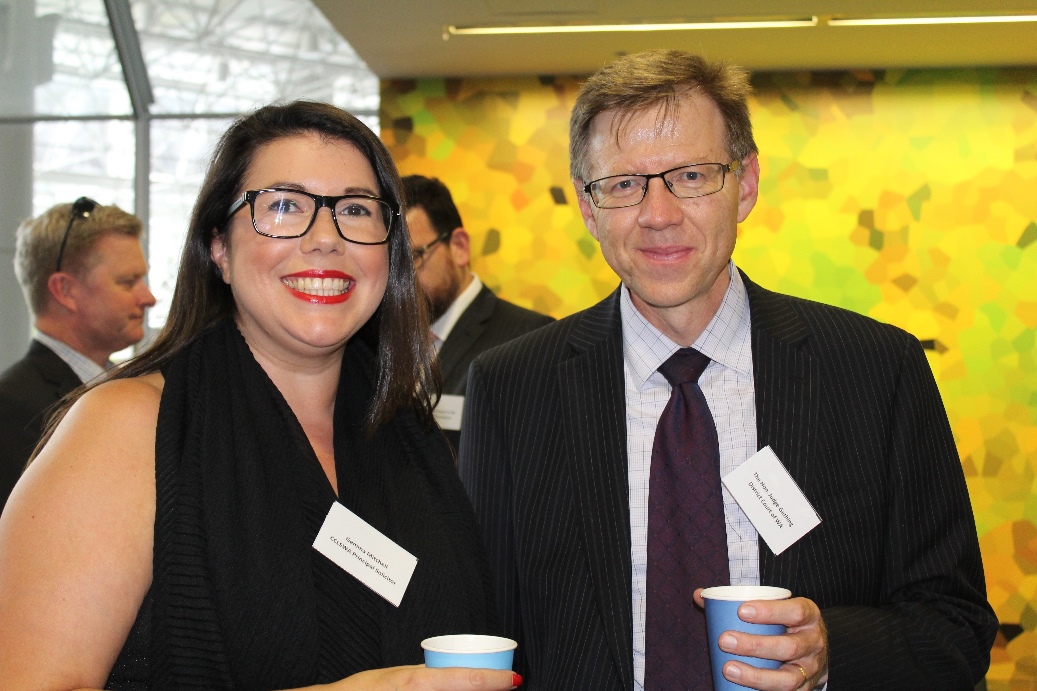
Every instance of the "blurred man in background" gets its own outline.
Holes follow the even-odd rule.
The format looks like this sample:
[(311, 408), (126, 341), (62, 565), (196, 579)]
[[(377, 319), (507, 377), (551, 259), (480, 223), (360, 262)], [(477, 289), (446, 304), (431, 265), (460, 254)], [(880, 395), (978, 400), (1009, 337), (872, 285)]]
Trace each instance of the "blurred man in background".
[(147, 268), (140, 240), (144, 229), (141, 220), (115, 206), (103, 206), (83, 196), (74, 203), (57, 204), (38, 217), (21, 223), (17, 231), (14, 269), (33, 320), (34, 332), (27, 354), (0, 375), (0, 510), (4, 505), (44, 429), (50, 411), (66, 393), (102, 374), (111, 364), (110, 355), (143, 339), (145, 310), (156, 302), (146, 283)]
[(470, 240), (448, 188), (440, 180), (417, 175), (403, 177), (407, 201), (406, 219), (410, 234), (417, 281), (429, 302), (432, 335), (438, 355), (443, 382), (443, 395), (436, 409), (437, 420), (456, 451), (460, 435), (461, 413), (467, 382), (469, 364), (478, 355), (486, 350), (553, 321), (551, 317), (518, 306), (499, 298), (470, 269)]

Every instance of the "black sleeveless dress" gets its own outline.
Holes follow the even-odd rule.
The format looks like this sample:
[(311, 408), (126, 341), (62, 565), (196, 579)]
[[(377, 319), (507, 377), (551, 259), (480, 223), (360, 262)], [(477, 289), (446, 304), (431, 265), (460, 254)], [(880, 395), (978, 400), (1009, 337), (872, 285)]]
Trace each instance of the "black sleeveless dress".
[[(352, 339), (345, 352), (335, 412), (335, 443), (338, 499), (288, 405), (254, 358), (230, 320), (201, 337), (166, 367), (156, 443), (156, 523), (152, 585), (106, 687), (110, 689), (279, 689), (332, 682), (367, 669), (422, 662), (421, 639), (445, 633), (492, 633), (496, 623), (488, 568), (476, 520), (441, 432), (425, 433), (411, 411), (404, 411), (369, 437), (361, 422), (375, 389), (377, 365), (373, 349), (359, 336)], [(315, 536), (336, 499), (419, 559), (400, 607), (393, 606), (311, 547)]]

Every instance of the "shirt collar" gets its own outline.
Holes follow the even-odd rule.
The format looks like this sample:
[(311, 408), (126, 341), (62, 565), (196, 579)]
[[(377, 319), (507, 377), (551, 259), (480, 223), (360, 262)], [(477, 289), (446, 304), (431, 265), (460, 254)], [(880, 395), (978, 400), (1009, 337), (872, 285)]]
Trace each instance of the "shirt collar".
[(86, 383), (94, 379), (104, 373), (106, 368), (99, 365), (89, 358), (65, 343), (42, 332), (34, 329), (33, 338), (42, 343), (50, 349), (72, 369), (81, 382)]
[(445, 341), (461, 316), (478, 295), (483, 285), (478, 276), (473, 273), (471, 282), (457, 297), (444, 314), (439, 317), (430, 327), (431, 332), (441, 343)]
[[(751, 376), (752, 366), (749, 307), (747, 293), (740, 274), (731, 261), (728, 266), (730, 281), (719, 308), (693, 346), (716, 363)], [(621, 291), (620, 305), (624, 353), (624, 359), (637, 387), (641, 389), (662, 363), (681, 347), (675, 343), (650, 323), (635, 307), (630, 297), (628, 288), (624, 285)]]

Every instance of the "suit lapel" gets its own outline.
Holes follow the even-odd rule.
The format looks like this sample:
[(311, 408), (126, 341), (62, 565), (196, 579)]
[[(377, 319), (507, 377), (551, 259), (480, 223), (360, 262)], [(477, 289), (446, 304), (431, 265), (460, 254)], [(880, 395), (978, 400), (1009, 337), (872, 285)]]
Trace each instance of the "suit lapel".
[(30, 345), (29, 356), (43, 379), (53, 386), (56, 401), (81, 385), (81, 381), (69, 365), (48, 347), (39, 341), (33, 340)]
[(445, 391), (450, 388), (445, 384), (461, 374), (455, 371), (463, 364), (471, 361), (464, 356), (485, 330), (487, 322), (493, 314), (497, 298), (487, 287), (483, 286), (474, 300), (458, 319), (439, 353), (439, 363)]
[(607, 640), (624, 688), (633, 688), (630, 535), (626, 449), (626, 427), (621, 325), (619, 313), (619, 290), (585, 313), (579, 324), (574, 327), (569, 340), (573, 355), (559, 365), (564, 436), (572, 445), (566, 450), (574, 488), (597, 602), (603, 618)]
[[(818, 364), (803, 345), (809, 340), (809, 326), (794, 312), (790, 298), (762, 289), (743, 275), (749, 297), (752, 326), (752, 343), (758, 447), (770, 446), (799, 486), (810, 497), (810, 478), (815, 469), (811, 468), (816, 449), (820, 406)], [(776, 557), (761, 538), (759, 542), (761, 584), (793, 587), (799, 559), (800, 543), (794, 544)]]

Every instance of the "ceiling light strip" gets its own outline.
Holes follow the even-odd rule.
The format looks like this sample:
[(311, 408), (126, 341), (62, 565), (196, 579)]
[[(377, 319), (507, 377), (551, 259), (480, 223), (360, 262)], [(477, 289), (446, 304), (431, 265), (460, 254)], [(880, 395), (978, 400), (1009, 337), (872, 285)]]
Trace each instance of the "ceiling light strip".
[(909, 25), (945, 25), (1032, 22), (1037, 22), (1037, 14), (1033, 15), (969, 16), (935, 17), (900, 17), (878, 18), (832, 18), (827, 21), (828, 26), (886, 26)]
[(573, 33), (618, 32), (673, 31), (731, 29), (780, 28), (812, 27), (818, 25), (818, 18), (814, 16), (809, 18), (784, 20), (734, 21), (679, 23), (654, 23), (586, 25), (518, 26), (471, 26), (467, 27), (451, 26), (446, 27), (446, 34), (454, 35), (554, 34)]

